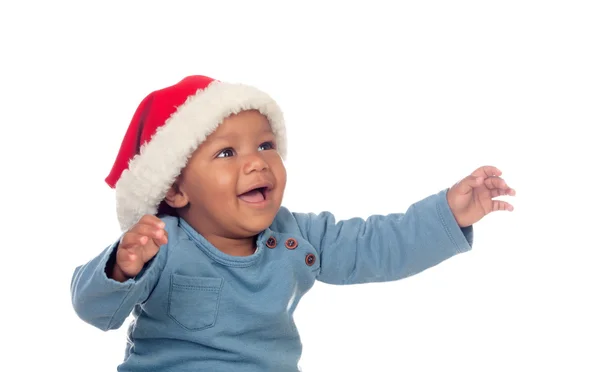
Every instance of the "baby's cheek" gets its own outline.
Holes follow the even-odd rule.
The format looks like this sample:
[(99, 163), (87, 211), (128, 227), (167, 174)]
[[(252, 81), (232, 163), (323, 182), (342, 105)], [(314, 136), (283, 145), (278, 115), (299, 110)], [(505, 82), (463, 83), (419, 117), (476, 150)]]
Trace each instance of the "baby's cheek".
[(235, 193), (236, 188), (236, 184), (237, 178), (224, 172), (222, 173), (217, 173), (211, 181), (211, 184), (214, 185), (215, 192), (228, 193)]
[(268, 161), (271, 171), (274, 175), (279, 183), (285, 185), (287, 178), (287, 171), (283, 162), (279, 155), (273, 152), (270, 156)]

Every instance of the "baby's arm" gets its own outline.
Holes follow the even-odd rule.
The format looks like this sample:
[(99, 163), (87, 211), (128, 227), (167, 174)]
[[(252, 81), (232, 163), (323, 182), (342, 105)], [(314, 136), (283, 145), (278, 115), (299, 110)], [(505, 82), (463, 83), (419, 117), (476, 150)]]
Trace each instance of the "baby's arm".
[(449, 207), (445, 190), (411, 205), (405, 213), (390, 214), (386, 216), (375, 215), (365, 219), (356, 218), (337, 222), (331, 213), (311, 214), (294, 214), (302, 233), (320, 253), (321, 267), (317, 280), (331, 284), (351, 284), (390, 281), (401, 279), (418, 273), (460, 253), (470, 250), (472, 246), (473, 234), (472, 226), (460, 229)]
[[(127, 260), (127, 256), (133, 256), (132, 249), (125, 244), (126, 238), (135, 235), (130, 233), (107, 248), (100, 254), (87, 263), (76, 268), (72, 278), (71, 287), (72, 304), (79, 317), (86, 322), (102, 330), (118, 329), (129, 315), (135, 306), (145, 301), (156, 284), (165, 265), (167, 245), (157, 248), (154, 255), (143, 262), (131, 277), (127, 277), (115, 263), (119, 260)], [(119, 243), (121, 243), (122, 252), (118, 252)], [(121, 258), (117, 260), (117, 252)]]

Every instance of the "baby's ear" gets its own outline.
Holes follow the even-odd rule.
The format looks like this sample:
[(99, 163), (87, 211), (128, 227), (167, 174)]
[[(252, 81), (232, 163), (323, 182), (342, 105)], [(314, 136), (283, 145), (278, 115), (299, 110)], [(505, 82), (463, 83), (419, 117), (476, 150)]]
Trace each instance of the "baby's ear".
[(181, 191), (177, 183), (174, 183), (168, 190), (164, 200), (170, 207), (177, 209), (185, 207), (189, 202), (186, 194)]

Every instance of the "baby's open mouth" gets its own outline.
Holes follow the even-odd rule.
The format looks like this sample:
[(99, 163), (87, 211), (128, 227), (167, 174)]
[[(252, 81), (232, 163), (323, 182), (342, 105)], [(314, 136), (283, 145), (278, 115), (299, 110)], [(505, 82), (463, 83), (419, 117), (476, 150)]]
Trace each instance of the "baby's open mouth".
[(244, 201), (251, 203), (258, 203), (266, 200), (267, 194), (269, 190), (269, 188), (265, 186), (266, 187), (261, 187), (255, 188), (251, 190), (240, 195), (238, 197)]

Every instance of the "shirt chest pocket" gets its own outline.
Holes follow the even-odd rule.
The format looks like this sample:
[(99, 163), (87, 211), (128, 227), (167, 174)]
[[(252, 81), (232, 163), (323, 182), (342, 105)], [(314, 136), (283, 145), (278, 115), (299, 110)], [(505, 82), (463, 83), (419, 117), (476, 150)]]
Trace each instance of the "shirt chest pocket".
[(185, 329), (192, 331), (198, 331), (215, 326), (223, 283), (223, 278), (188, 276), (176, 274), (172, 274), (171, 277), (168, 302), (168, 313), (169, 317)]

